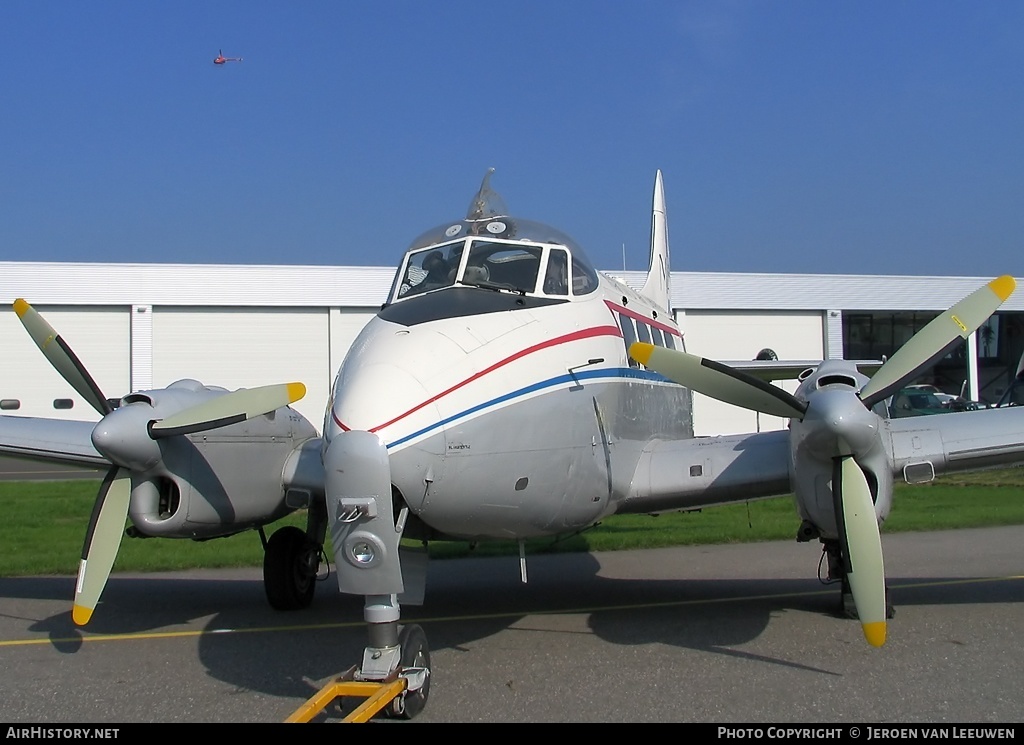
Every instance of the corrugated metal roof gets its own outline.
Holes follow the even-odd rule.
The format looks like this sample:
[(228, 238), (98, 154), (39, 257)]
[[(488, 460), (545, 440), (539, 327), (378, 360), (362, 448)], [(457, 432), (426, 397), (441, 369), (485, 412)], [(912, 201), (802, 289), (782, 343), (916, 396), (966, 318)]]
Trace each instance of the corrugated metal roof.
[[(672, 276), (672, 296), (674, 309), (711, 310), (845, 310), (941, 311), (951, 306), (995, 277), (978, 277), (736, 273), (692, 272), (673, 271)], [(639, 290), (646, 278), (646, 272), (636, 271), (606, 272)], [(1024, 287), (1019, 287), (999, 309), (1007, 311), (1024, 311)]]
[[(394, 267), (281, 265), (251, 265), (120, 263), (0, 262), (0, 302), (9, 303), (20, 296), (37, 305), (106, 305), (139, 304), (195, 306), (318, 307), (376, 307), (386, 299), (394, 273)], [(973, 277), (672, 272), (673, 308), (692, 310), (943, 310), (993, 278)], [(607, 272), (638, 289), (647, 277), (645, 271)], [(1024, 290), (1017, 290), (999, 309), (1024, 312)]]

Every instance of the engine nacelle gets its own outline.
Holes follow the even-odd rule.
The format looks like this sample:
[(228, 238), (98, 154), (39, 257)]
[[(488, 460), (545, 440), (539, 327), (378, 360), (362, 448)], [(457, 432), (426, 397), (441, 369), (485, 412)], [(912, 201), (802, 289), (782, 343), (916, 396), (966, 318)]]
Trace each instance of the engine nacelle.
[[(282, 476), (285, 465), (292, 453), (318, 434), (314, 426), (303, 416), (288, 406), (267, 414), (207, 431), (159, 439), (160, 460), (148, 470), (133, 473), (129, 517), (138, 533), (146, 536), (178, 538), (205, 538), (229, 535), (273, 522), (295, 510), (286, 503)], [(219, 389), (203, 388), (200, 395), (221, 394)], [(155, 400), (171, 389), (147, 394)]]

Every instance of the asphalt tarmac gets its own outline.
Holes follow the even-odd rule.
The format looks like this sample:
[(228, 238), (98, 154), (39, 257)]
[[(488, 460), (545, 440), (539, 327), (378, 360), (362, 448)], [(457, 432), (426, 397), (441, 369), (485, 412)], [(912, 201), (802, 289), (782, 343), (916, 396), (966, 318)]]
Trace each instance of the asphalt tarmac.
[(78, 479), (83, 478), (102, 479), (104, 471), (77, 466), (46, 463), (0, 455), (0, 481), (44, 481)]
[[(883, 648), (869, 647), (856, 621), (838, 617), (838, 588), (817, 581), (818, 545), (788, 542), (528, 557), (528, 583), (524, 585), (517, 557), (432, 561), (425, 606), (403, 606), (404, 621), (421, 624), (431, 647), (432, 671), (429, 702), (420, 716), (409, 722), (379, 721), (397, 726), (461, 722), (687, 722), (749, 724), (1015, 723), (1024, 720), (1024, 532), (1024, 527), (883, 535), (887, 576), (896, 610)], [(206, 570), (152, 575), (114, 574), (88, 628), (78, 630), (70, 619), (73, 577), (0, 578), (0, 721), (10, 724), (225, 723), (283, 722), (333, 677), (360, 661), (366, 640), (361, 599), (339, 595), (333, 574), (319, 586), (312, 608), (291, 613), (274, 612), (265, 601), (260, 570)], [(332, 706), (315, 721), (339, 722), (344, 714)]]

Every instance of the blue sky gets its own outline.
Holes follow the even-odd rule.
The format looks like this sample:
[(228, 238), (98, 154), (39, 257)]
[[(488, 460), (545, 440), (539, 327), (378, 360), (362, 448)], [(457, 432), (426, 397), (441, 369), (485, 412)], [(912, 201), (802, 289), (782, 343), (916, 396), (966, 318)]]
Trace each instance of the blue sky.
[[(5, 0), (0, 6), (0, 259), (40, 261), (393, 265), (409, 242), (427, 228), (462, 217), (487, 167), (496, 168), (492, 183), (514, 215), (554, 224), (581, 242), (599, 269), (622, 269), (646, 269), (652, 185), (657, 168), (664, 174), (674, 270), (1024, 277), (1024, 2), (785, 0), (694, 2), (683, 0), (517, 0), (505, 3), (393, 0), (217, 1)], [(211, 64), (219, 49), (241, 63)]]

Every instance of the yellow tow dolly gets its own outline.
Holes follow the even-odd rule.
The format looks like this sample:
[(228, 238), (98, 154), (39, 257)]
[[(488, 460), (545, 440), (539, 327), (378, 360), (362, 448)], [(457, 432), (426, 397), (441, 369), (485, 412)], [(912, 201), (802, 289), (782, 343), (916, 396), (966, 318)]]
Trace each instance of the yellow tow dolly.
[(343, 723), (363, 723), (368, 721), (376, 714), (386, 707), (406, 690), (407, 680), (396, 671), (384, 681), (360, 681), (355, 679), (358, 667), (354, 666), (347, 671), (329, 682), (285, 720), (285, 723), (305, 723), (310, 721), (338, 698), (349, 697), (360, 697), (366, 699), (343, 719)]

